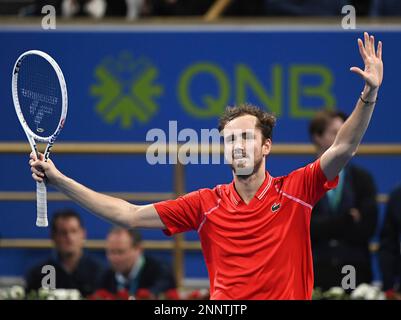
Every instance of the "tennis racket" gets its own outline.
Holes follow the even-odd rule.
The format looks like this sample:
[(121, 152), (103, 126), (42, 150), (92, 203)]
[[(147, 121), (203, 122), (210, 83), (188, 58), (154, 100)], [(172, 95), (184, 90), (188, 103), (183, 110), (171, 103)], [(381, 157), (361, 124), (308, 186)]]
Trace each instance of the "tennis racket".
[[(44, 153), (44, 161), (48, 160), (51, 149), (65, 122), (67, 111), (67, 90), (65, 80), (62, 72), (59, 66), (52, 57), (42, 51), (32, 50), (24, 53), (18, 58), (14, 66), (12, 76), (12, 93), (14, 105), (18, 118), (30, 144), (32, 150), (39, 159), (39, 154), (36, 142), (48, 143)], [(37, 206), (37, 216), (36, 225), (40, 227), (44, 227), (48, 226), (47, 212), (47, 190), (45, 180), (41, 183), (37, 182), (36, 186)]]

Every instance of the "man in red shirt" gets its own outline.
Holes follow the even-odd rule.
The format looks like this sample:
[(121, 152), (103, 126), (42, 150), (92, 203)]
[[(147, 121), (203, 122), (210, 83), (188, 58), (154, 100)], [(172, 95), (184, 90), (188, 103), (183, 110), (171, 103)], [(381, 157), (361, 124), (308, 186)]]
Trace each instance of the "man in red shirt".
[(365, 87), (352, 114), (339, 131), (333, 144), (318, 160), (283, 177), (274, 178), (265, 169), (266, 156), (270, 153), (272, 143), (271, 136), (275, 120), (273, 116), (254, 107), (246, 105), (227, 109), (220, 121), (220, 129), (223, 134), (226, 154), (232, 168), (234, 178), (231, 184), (217, 186), (213, 189), (201, 189), (175, 199), (142, 206), (134, 205), (125, 201), (95, 192), (67, 177), (57, 170), (50, 159), (47, 163), (31, 154), (30, 162), (34, 180), (41, 182), (46, 177), (47, 181), (88, 210), (115, 223), (131, 227), (144, 227), (161, 228), (168, 235), (189, 230), (198, 230), (210, 279), (211, 299), (311, 299), (313, 284), (313, 269), (309, 226), (312, 207), (327, 190), (336, 186), (338, 179), (337, 175), (355, 153), (368, 126), (377, 97), (377, 93), (383, 77), (382, 46), (380, 41), (376, 52), (374, 45), (374, 37), (364, 33), (364, 43), (358, 38), (359, 50), (365, 64), (364, 71), (354, 66), (350, 69), (365, 79)]

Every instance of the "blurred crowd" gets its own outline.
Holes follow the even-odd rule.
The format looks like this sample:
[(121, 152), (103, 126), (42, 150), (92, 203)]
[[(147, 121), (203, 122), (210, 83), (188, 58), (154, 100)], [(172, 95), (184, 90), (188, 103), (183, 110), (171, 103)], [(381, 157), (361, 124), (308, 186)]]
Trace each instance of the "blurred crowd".
[(357, 16), (373, 17), (380, 16), (401, 16), (401, 2), (397, 0), (280, 0), (161, 0), (25, 0), (16, 2), (12, 0), (0, 0), (0, 14), (7, 15), (32, 16), (40, 15), (44, 5), (54, 5), (57, 15), (68, 17), (91, 17), (95, 18), (112, 17), (125, 17), (132, 20), (140, 18), (167, 16), (204, 16), (217, 2), (221, 3), (219, 16), (227, 17), (268, 16), (340, 16), (344, 5), (354, 5)]
[[(177, 297), (175, 279), (171, 268), (166, 262), (158, 260), (151, 256), (144, 253), (141, 235), (137, 230), (130, 230), (114, 226), (109, 232), (106, 238), (105, 251), (108, 265), (104, 265), (84, 249), (84, 245), (86, 238), (86, 231), (80, 215), (72, 210), (66, 209), (57, 212), (53, 215), (51, 225), (51, 239), (53, 243), (53, 252), (47, 259), (29, 269), (25, 278), (27, 296), (38, 297), (41, 288), (54, 289), (77, 289), (81, 296), (90, 299), (122, 299), (130, 297), (145, 299), (157, 299), (163, 295), (170, 298)], [(49, 266), (54, 268), (55, 276), (52, 280)]]

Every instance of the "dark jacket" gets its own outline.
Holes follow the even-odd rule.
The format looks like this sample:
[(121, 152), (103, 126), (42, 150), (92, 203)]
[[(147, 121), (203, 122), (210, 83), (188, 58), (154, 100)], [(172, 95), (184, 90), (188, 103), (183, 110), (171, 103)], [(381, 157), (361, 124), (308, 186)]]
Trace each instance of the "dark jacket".
[[(139, 289), (147, 289), (157, 296), (158, 295), (170, 289), (176, 288), (176, 285), (174, 277), (170, 269), (163, 263), (145, 255), (145, 261), (143, 266), (137, 276), (134, 282), (130, 281), (124, 289), (127, 289), (132, 295)], [(107, 269), (100, 278), (97, 288), (100, 289), (104, 289), (112, 293), (117, 293), (118, 290), (123, 289), (118, 286), (116, 278), (116, 273), (111, 269)]]
[(76, 270), (69, 274), (62, 266), (57, 256), (52, 257), (29, 270), (26, 276), (26, 291), (37, 290), (42, 287), (42, 280), (46, 275), (47, 273), (42, 274), (42, 270), (43, 266), (48, 265), (54, 266), (56, 277), (56, 289), (78, 289), (84, 297), (94, 292), (99, 275), (101, 274), (103, 269), (101, 264), (85, 253), (80, 260)]
[(401, 185), (390, 194), (390, 195), (386, 210), (386, 213), (380, 239), (380, 247), (379, 254), (380, 264), (383, 280), (383, 290), (393, 289), (397, 289), (401, 292), (400, 288), (395, 288), (395, 283), (400, 281), (401, 277), (401, 249), (400, 245), (401, 237)]
[[(378, 212), (376, 200), (376, 188), (372, 177), (368, 172), (354, 165), (349, 165), (344, 169), (343, 188), (337, 208), (333, 210), (330, 206), (327, 194), (316, 204), (312, 212), (311, 223), (311, 235), (314, 261), (315, 287), (320, 287), (325, 290), (333, 286), (341, 286), (341, 280), (346, 275), (341, 272), (344, 265), (351, 265), (355, 267), (356, 273), (356, 284), (371, 281), (371, 259), (369, 249), (369, 242), (375, 231)], [(360, 222), (355, 222), (353, 218), (349, 213), (351, 208), (355, 208), (359, 210), (361, 217)]]

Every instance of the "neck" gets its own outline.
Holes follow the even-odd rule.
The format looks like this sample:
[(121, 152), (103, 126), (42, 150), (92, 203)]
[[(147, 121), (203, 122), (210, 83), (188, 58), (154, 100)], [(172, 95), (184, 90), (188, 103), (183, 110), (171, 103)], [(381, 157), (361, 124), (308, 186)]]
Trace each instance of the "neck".
[(259, 170), (250, 176), (245, 178), (241, 178), (235, 175), (234, 176), (234, 184), (237, 191), (240, 196), (247, 205), (252, 199), (260, 187), (263, 183), (265, 179), (265, 167), (263, 164), (259, 169)]
[(79, 252), (64, 254), (65, 255), (61, 254), (60, 255), (61, 262), (66, 271), (71, 273), (72, 272), (75, 270), (78, 265), (80, 258), (81, 260), (82, 255), (82, 251), (77, 251)]
[(137, 273), (138, 271), (139, 273), (140, 264), (142, 259), (142, 255), (141, 255), (131, 264), (131, 268), (130, 268), (121, 273), (127, 279), (129, 279), (131, 275), (131, 273), (135, 268)]

